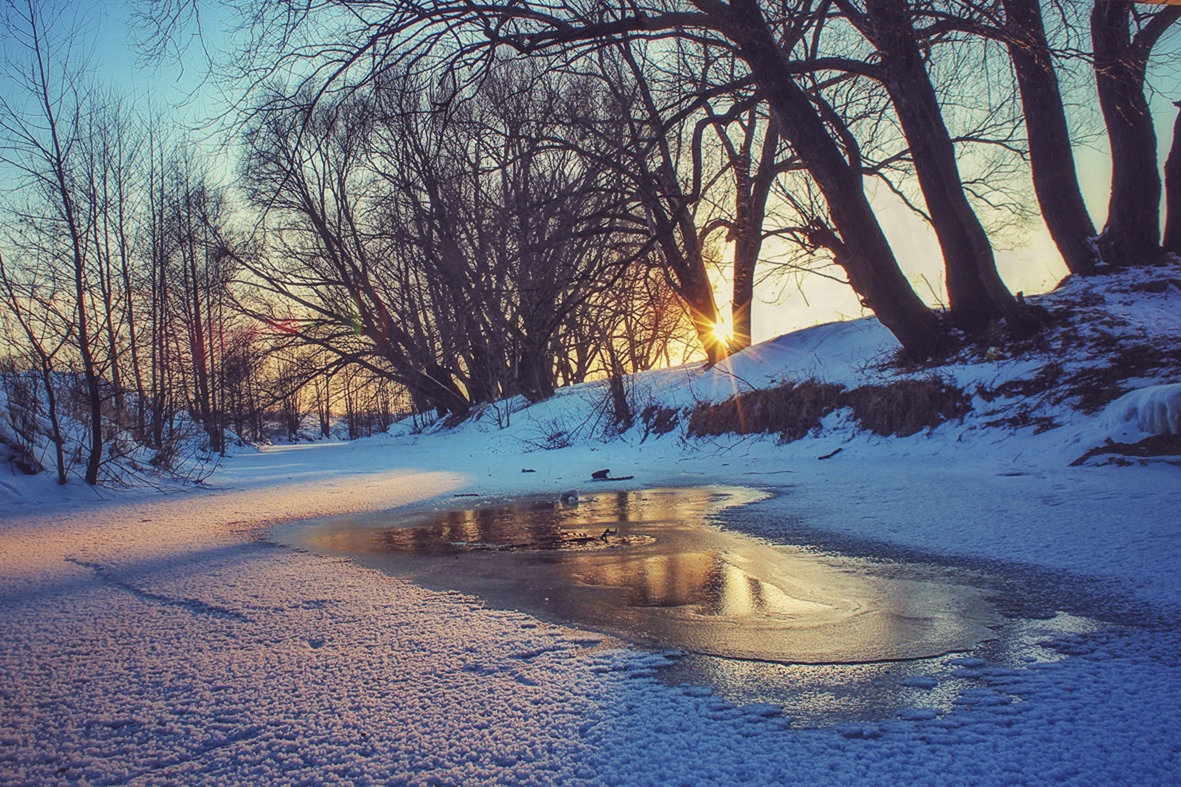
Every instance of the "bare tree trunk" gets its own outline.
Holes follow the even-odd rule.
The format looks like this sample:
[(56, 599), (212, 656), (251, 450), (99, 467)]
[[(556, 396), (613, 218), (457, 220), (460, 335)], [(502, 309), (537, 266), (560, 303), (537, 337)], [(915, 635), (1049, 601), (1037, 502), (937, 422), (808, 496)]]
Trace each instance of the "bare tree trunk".
[(46, 354), (40, 352), (39, 357), (42, 382), (46, 392), (47, 412), (51, 428), (51, 439), (54, 445), (55, 455), (55, 463), (58, 485), (65, 485), (67, 481), (67, 467), (64, 453), (65, 437), (62, 432), (52, 371), (52, 359)]
[(81, 225), (75, 209), (74, 196), (68, 182), (67, 170), (68, 164), (61, 142), (54, 100), (50, 96), (46, 65), (40, 47), (41, 40), (34, 15), (33, 39), (37, 58), (39, 99), (50, 135), (51, 147), (47, 154), (57, 199), (69, 235), (76, 316), (76, 340), (83, 367), (83, 375), (89, 413), (90, 446), (84, 479), (90, 485), (97, 485), (104, 443), (103, 434), (101, 389), (91, 342), (89, 319), (89, 301), (85, 270), (87, 258), (84, 250), (86, 230)]
[(662, 250), (669, 283), (686, 310), (699, 341), (706, 352), (708, 364), (714, 364), (728, 356), (729, 351), (724, 342), (720, 341), (716, 331), (719, 315), (712, 287), (706, 274), (704, 259), (697, 241), (697, 231), (688, 215), (681, 215), (681, 229), (677, 232), (668, 231), (658, 232), (657, 241)]
[(1143, 86), (1150, 49), (1164, 29), (1181, 14), (1181, 7), (1171, 6), (1161, 11), (1133, 37), (1131, 29), (1132, 3), (1128, 0), (1096, 0), (1090, 18), (1096, 80), (1100, 105), (1108, 133), (1112, 162), (1112, 182), (1107, 221), (1099, 241), (1101, 251), (1108, 262), (1121, 265), (1143, 264), (1152, 260), (1159, 252), (1160, 231), (1159, 222), (1161, 182), (1157, 169), (1156, 136)]
[[(1164, 166), (1164, 174), (1166, 218), (1163, 247), (1166, 252), (1181, 256), (1181, 111), (1174, 123), (1173, 135), (1170, 150)], [(1181, 100), (1174, 105), (1181, 107)]]
[(1039, 0), (1003, 0), (1007, 18), (1006, 41), (1018, 84), (1026, 127), (1033, 184), (1043, 219), (1069, 270), (1074, 273), (1086, 273), (1093, 270), (1099, 258), (1095, 240), (1096, 230), (1087, 210), (1078, 180), (1067, 120), (1057, 77), (1044, 27)]
[(165, 207), (162, 160), (158, 162), (156, 138), (154, 131), (149, 138), (149, 187), (150, 281), (150, 329), (151, 343), (148, 388), (151, 401), (149, 416), (151, 420), (150, 427), (146, 428), (145, 440), (150, 447), (158, 449), (163, 445), (162, 412), (162, 384), (165, 350), (163, 313), (165, 304), (164, 273), (165, 242), (164, 221)]
[(313, 379), (313, 388), (320, 431), (321, 436), (326, 438), (330, 436), (331, 420), (331, 398), (330, 394), (331, 378), (331, 373), (326, 371), (321, 374), (317, 374)]
[(625, 373), (620, 362), (612, 340), (608, 338), (605, 345), (609, 366), (608, 387), (612, 405), (612, 419), (614, 427), (621, 432), (631, 428), (634, 422), (633, 408), (628, 400), (624, 377)]
[(929, 356), (944, 346), (946, 338), (937, 316), (919, 299), (898, 266), (897, 261), (866, 196), (859, 167), (850, 166), (831, 136), (808, 95), (794, 80), (763, 16), (756, 0), (735, 0), (728, 6), (707, 4), (707, 9), (726, 20), (731, 37), (781, 123), (781, 129), (807, 167), (827, 201), (832, 219), (840, 236), (840, 252), (835, 256), (849, 277), (850, 283), (879, 320), (897, 337), (907, 354), (918, 357)]
[(194, 197), (191, 192), (183, 196), (186, 203), (184, 251), (186, 274), (184, 278), (185, 294), (189, 315), (188, 338), (190, 361), (194, 377), (193, 396), (196, 414), (211, 441), (211, 448), (216, 450), (212, 428), (212, 417), (209, 378), (207, 364), (205, 327), (201, 296), (200, 278), (197, 260), (197, 252), (193, 211), (197, 209), (192, 203)]
[(730, 162), (735, 168), (735, 207), (733, 228), (731, 235), (734, 245), (734, 255), (731, 312), (732, 336), (729, 349), (734, 353), (750, 346), (752, 334), (751, 316), (756, 269), (763, 244), (763, 227), (770, 190), (777, 174), (777, 153), (780, 137), (777, 120), (771, 117), (764, 132), (758, 164), (754, 166), (752, 150), (756, 119), (752, 110), (749, 127), (737, 160)]
[(989, 238), (966, 196), (958, 168), (955, 149), (943, 119), (941, 106), (925, 65), (906, 0), (866, 0), (866, 17), (861, 17), (850, 7), (851, 18), (878, 50), (882, 78), (906, 136), (919, 184), (944, 258), (951, 315), (958, 326), (971, 333), (980, 333), (997, 317), (1003, 317), (1012, 331), (1025, 334), (1037, 329), (1039, 323), (1030, 311), (1017, 302), (1000, 278)]
[(126, 195), (125, 190), (124, 174), (121, 174), (118, 186), (118, 237), (121, 281), (126, 302), (126, 310), (131, 369), (133, 374), (137, 399), (136, 406), (135, 435), (140, 442), (147, 440), (145, 415), (146, 401), (146, 392), (139, 348), (140, 335), (135, 304), (135, 291), (132, 283), (129, 241), (127, 235)]
[[(104, 446), (101, 389), (91, 345), (88, 316), (88, 301), (83, 269), (84, 259), (76, 233), (76, 226), (72, 206), (68, 209), (74, 252), (74, 266), (73, 275), (78, 316), (77, 321), (78, 346), (83, 366), (84, 383), (87, 393), (91, 436), (90, 447), (84, 479), (88, 485), (96, 485)], [(69, 204), (70, 198), (62, 180), (63, 199)]]
[[(120, 350), (116, 332), (116, 296), (111, 234), (112, 228), (110, 182), (112, 164), (110, 147), (105, 128), (98, 132), (103, 135), (101, 151), (92, 151), (91, 158), (90, 199), (95, 206), (96, 214), (92, 228), (95, 244), (95, 266), (102, 309), (102, 329), (106, 337), (107, 370), (110, 377), (113, 406), (112, 420), (117, 424), (123, 424), (124, 401), (120, 361)], [(101, 190), (95, 181), (94, 172), (95, 167), (101, 168)]]
[(217, 260), (211, 260), (211, 248), (207, 213), (202, 210), (203, 240), (203, 291), (205, 300), (207, 345), (208, 357), (207, 363), (210, 415), (210, 431), (214, 450), (224, 456), (226, 445), (225, 427), (224, 382), (220, 366), (221, 358), (219, 354), (224, 326), (224, 315), (222, 311), (222, 291), (220, 277), (213, 267)]

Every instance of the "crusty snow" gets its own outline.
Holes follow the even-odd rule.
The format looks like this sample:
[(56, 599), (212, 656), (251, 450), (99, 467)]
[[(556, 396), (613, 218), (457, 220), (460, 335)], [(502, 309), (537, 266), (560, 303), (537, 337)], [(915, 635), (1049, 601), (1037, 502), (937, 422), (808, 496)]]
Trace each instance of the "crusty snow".
[[(1176, 413), (1175, 381), (1147, 378), (1120, 408), (1089, 414), (1047, 402), (1054, 429), (985, 424), (1005, 402), (974, 400), (977, 414), (907, 438), (881, 438), (858, 429), (845, 410), (832, 414), (814, 436), (781, 446), (773, 437), (685, 438), (681, 428), (664, 436), (602, 434), (603, 384), (576, 386), (530, 408), (508, 402), (455, 429), (398, 427), (368, 440), (241, 449), (200, 488), (94, 492), (77, 483), (60, 490), (48, 479), (5, 476), (0, 490), (0, 782), (370, 781), (424, 783), (995, 783), (1174, 784), (1181, 780), (1181, 641), (1176, 616), (1181, 607), (1181, 473), (1175, 457), (1070, 464), (1112, 435), (1113, 423), (1144, 424), (1142, 413), (1161, 398)], [(915, 705), (889, 717), (815, 725), (797, 722), (773, 706), (728, 701), (706, 685), (669, 683), (661, 674), (679, 654), (647, 652), (607, 636), (541, 621), (458, 593), (430, 591), (343, 560), (282, 548), (266, 541), (267, 524), (387, 508), (470, 493), (489, 497), (599, 489), (586, 481), (600, 467), (635, 478), (612, 489), (714, 483), (765, 487), (773, 495), (730, 524), (761, 536), (989, 571), (1030, 588), (1043, 618), (1092, 620), (1092, 625), (1036, 643), (1037, 655), (960, 654), (942, 659), (931, 677), (907, 678)], [(632, 382), (635, 400), (677, 406), (787, 379), (868, 380), (893, 345), (875, 321), (817, 327), (753, 348), (717, 369), (689, 368), (644, 374)], [(1016, 357), (983, 364), (956, 361), (941, 371), (963, 386), (1007, 380), (1031, 371)], [(1119, 302), (1125, 322), (1142, 313), (1179, 335), (1181, 291)]]
[(1181, 435), (1181, 382), (1146, 387), (1129, 392), (1113, 402), (1106, 408), (1104, 416), (1114, 439), (1122, 441), (1142, 439), (1147, 436), (1168, 435)]

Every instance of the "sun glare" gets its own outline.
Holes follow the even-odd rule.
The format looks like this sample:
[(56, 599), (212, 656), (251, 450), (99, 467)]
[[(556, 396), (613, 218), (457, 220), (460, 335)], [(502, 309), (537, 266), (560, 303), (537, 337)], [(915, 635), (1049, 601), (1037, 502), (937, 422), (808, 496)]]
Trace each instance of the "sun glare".
[(730, 344), (734, 336), (733, 329), (729, 322), (724, 319), (720, 319), (713, 325), (712, 332), (714, 339), (723, 344)]

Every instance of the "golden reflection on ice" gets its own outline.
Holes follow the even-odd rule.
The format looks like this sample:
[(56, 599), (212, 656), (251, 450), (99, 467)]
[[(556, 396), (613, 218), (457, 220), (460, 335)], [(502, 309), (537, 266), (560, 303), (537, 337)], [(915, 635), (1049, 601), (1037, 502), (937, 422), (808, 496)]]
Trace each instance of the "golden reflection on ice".
[(916, 658), (967, 649), (990, 637), (998, 617), (978, 589), (910, 572), (886, 572), (870, 561), (812, 552), (799, 547), (776, 545), (716, 526), (710, 519), (728, 507), (758, 500), (762, 493), (744, 489), (710, 487), (605, 493), (569, 506), (554, 498), (452, 511), (417, 513), (390, 527), (392, 515), (325, 522), (300, 531), (291, 542), (354, 559), (433, 587), (454, 589), (482, 596), (493, 604), (612, 633), (624, 638), (699, 653), (767, 661), (822, 663), (849, 663)]

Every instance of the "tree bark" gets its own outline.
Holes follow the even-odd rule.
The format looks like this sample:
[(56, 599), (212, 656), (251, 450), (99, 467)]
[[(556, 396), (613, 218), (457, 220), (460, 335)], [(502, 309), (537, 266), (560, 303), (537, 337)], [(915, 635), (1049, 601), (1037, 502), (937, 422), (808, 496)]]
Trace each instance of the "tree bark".
[[(1164, 168), (1165, 203), (1166, 207), (1166, 223), (1163, 242), (1163, 247), (1166, 252), (1181, 256), (1181, 112), (1180, 110), (1174, 124), (1173, 136), (1170, 149)], [(1176, 106), (1181, 107), (1181, 102), (1175, 102)]]
[[(719, 318), (719, 314), (711, 285), (706, 274), (700, 247), (694, 244), (696, 237), (696, 230), (690, 219), (683, 217), (681, 223), (685, 224), (678, 233), (667, 231), (658, 234), (657, 241), (663, 251), (669, 283), (686, 310), (699, 340), (707, 355), (707, 362), (712, 365), (728, 356), (729, 349), (724, 342), (720, 341), (715, 331)], [(677, 242), (677, 235), (685, 241), (684, 248)]]
[(1096, 0), (1090, 18), (1096, 80), (1100, 105), (1108, 133), (1112, 163), (1112, 180), (1107, 221), (1099, 241), (1100, 250), (1107, 262), (1120, 265), (1142, 264), (1153, 259), (1159, 252), (1159, 213), (1161, 182), (1157, 169), (1155, 132), (1143, 86), (1150, 46), (1133, 38), (1131, 31), (1132, 3), (1128, 0)]
[(1041, 214), (1049, 232), (1070, 271), (1084, 274), (1093, 270), (1098, 260), (1095, 228), (1087, 210), (1079, 185), (1066, 115), (1038, 0), (1003, 0), (1007, 19), (1006, 42), (1017, 80), (1027, 133), (1032, 179)]
[(730, 164), (735, 167), (735, 210), (733, 231), (734, 255), (731, 313), (732, 330), (733, 336), (729, 344), (732, 353), (750, 346), (752, 333), (751, 315), (756, 268), (763, 243), (763, 227), (770, 190), (776, 176), (777, 153), (780, 137), (777, 121), (771, 118), (763, 135), (759, 160), (753, 171), (751, 151), (756, 122), (752, 119), (740, 156)]
[(555, 391), (555, 383), (553, 365), (554, 352), (542, 342), (534, 338), (536, 334), (527, 332), (522, 339), (519, 356), (514, 362), (516, 383), (521, 394), (531, 402), (541, 401), (552, 396)]

